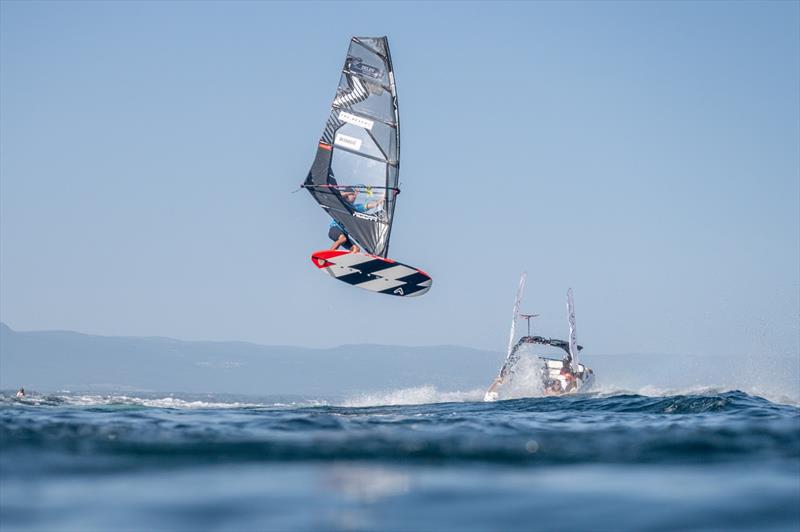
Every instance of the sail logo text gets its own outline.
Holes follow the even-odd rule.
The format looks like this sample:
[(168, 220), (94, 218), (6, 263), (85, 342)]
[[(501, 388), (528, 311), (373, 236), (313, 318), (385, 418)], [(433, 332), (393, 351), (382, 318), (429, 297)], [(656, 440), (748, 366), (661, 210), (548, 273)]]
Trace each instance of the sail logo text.
[(352, 114), (345, 111), (340, 111), (338, 118), (343, 121), (357, 126), (371, 131), (374, 124), (374, 121), (363, 118)]
[(365, 63), (364, 64), (362, 58), (354, 57), (349, 59), (349, 68), (352, 72), (373, 78), (377, 80), (381, 80), (383, 76), (383, 72), (381, 69)]
[(334, 143), (337, 145), (357, 151), (359, 151), (362, 144), (362, 140), (339, 133), (337, 133)]
[(377, 216), (358, 212), (353, 212), (353, 216), (359, 218), (371, 221), (376, 221), (378, 220)]

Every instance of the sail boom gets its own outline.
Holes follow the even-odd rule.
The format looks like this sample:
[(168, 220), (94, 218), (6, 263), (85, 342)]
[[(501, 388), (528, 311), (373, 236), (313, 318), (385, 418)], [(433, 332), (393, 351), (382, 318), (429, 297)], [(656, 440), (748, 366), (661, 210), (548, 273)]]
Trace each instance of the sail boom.
[(362, 184), (342, 186), (336, 185), (313, 185), (301, 184), (300, 188), (313, 189), (322, 192), (327, 192), (332, 194), (334, 190), (350, 189), (359, 190), (380, 189), (383, 190), (392, 190), (399, 194), (400, 189), (396, 187), (385, 187), (371, 186)]

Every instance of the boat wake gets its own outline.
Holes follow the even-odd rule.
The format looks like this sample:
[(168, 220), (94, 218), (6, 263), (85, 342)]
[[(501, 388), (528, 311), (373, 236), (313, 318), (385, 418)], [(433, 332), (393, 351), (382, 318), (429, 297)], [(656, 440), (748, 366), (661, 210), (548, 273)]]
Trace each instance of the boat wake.
[[(653, 386), (645, 386), (639, 389), (628, 389), (612, 386), (596, 387), (587, 393), (573, 394), (562, 397), (592, 400), (623, 399), (633, 397), (658, 399), (676, 397), (715, 397), (732, 393), (765, 400), (772, 403), (800, 407), (800, 401), (786, 396), (760, 392), (752, 390), (744, 391), (733, 388), (723, 388), (707, 386), (696, 386), (685, 388), (660, 388)], [(329, 406), (338, 406), (360, 408), (388, 406), (419, 405), (443, 403), (466, 403), (483, 401), (483, 391), (479, 389), (467, 391), (441, 391), (432, 386), (414, 387), (359, 395), (342, 401), (332, 401)], [(500, 401), (512, 401), (528, 399), (540, 399), (555, 400), (552, 396), (546, 395), (542, 389), (531, 386), (525, 387), (520, 384), (501, 397)]]
[(472, 402), (481, 401), (484, 393), (480, 388), (468, 391), (441, 391), (433, 386), (422, 386), (388, 391), (363, 394), (345, 400), (338, 406), (355, 407), (414, 405), (456, 402)]

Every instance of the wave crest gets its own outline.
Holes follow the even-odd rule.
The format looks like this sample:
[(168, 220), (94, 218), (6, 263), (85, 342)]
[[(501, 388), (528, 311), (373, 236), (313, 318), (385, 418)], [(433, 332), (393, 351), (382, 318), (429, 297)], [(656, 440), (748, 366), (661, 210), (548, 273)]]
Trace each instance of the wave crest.
[(483, 396), (483, 390), (477, 389), (465, 392), (459, 391), (440, 391), (434, 386), (426, 385), (426, 386), (407, 388), (390, 391), (361, 394), (344, 401), (340, 406), (351, 407), (391, 406), (428, 404), (454, 402), (472, 402), (481, 401)]

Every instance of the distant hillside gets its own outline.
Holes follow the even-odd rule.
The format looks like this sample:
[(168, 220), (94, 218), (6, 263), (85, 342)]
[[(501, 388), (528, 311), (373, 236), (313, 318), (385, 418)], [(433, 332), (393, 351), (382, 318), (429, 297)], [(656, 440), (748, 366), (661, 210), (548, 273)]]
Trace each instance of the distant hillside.
[[(504, 357), (502, 353), (455, 346), (408, 347), (376, 345), (351, 345), (322, 349), (259, 345), (240, 342), (192, 342), (156, 337), (105, 337), (62, 331), (18, 332), (0, 323), (0, 389), (9, 390), (22, 386), (37, 391), (130, 391), (220, 393), (263, 395), (299, 395), (317, 397), (343, 397), (355, 394), (431, 385), (442, 391), (467, 391), (485, 388), (496, 374)], [(779, 357), (764, 355), (745, 357), (638, 354), (601, 355), (586, 353), (582, 360), (596, 371), (598, 390), (620, 389), (650, 393), (662, 389), (689, 391), (705, 387), (733, 389), (800, 400), (800, 357)]]
[(442, 390), (465, 390), (484, 387), (496, 372), (504, 356), (500, 353), (453, 346), (407, 347), (375, 345), (350, 345), (327, 349), (311, 349), (281, 346), (266, 346), (240, 342), (192, 342), (156, 337), (105, 337), (62, 331), (18, 332), (0, 323), (0, 389), (10, 389), (22, 386), (41, 391), (66, 390), (195, 392), (261, 394), (304, 394), (337, 395), (431, 384)]

